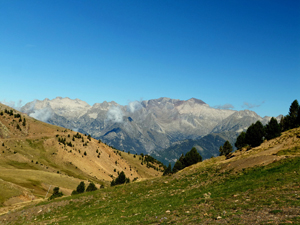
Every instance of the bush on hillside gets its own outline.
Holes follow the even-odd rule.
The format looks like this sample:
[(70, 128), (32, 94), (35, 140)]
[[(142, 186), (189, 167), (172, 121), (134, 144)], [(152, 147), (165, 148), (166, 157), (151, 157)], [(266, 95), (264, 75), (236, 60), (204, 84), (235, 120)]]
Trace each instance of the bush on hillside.
[(112, 186), (118, 185), (126, 183), (129, 183), (130, 181), (130, 179), (126, 177), (124, 172), (122, 171), (115, 180), (112, 180), (111, 185)]
[(76, 189), (77, 193), (84, 193), (85, 189), (85, 184), (83, 181), (81, 182), (80, 183), (77, 187)]
[(89, 182), (88, 188), (87, 186), (86, 192), (89, 192), (98, 190), (94, 183), (92, 181), (90, 184)]
[(59, 192), (59, 187), (55, 187), (53, 190), (53, 194), (50, 196), (48, 200), (51, 200), (56, 198), (64, 196), (63, 195), (63, 193), (61, 192)]
[[(200, 155), (195, 147), (193, 147), (189, 152), (188, 151), (184, 157), (183, 153), (181, 156), (176, 162), (173, 168), (172, 173), (175, 173), (180, 170), (184, 169), (184, 168), (192, 165), (202, 161), (202, 159), (201, 155)], [(168, 168), (167, 169), (168, 171)]]

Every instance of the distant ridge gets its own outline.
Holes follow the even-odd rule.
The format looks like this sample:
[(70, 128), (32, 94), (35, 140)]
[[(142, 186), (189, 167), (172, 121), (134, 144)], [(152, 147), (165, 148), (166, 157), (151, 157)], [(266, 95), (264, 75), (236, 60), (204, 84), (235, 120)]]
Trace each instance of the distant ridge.
[[(49, 123), (89, 134), (96, 139), (100, 139), (104, 142), (118, 149), (138, 153), (152, 153), (159, 154), (160, 151), (167, 148), (180, 141), (188, 139), (195, 140), (212, 133), (223, 133), (227, 131), (238, 133), (245, 129), (258, 119), (264, 123), (268, 122), (269, 118), (262, 118), (252, 111), (247, 110), (239, 111), (224, 109), (218, 109), (211, 107), (203, 101), (199, 99), (193, 98), (186, 100), (173, 99), (165, 97), (148, 100), (131, 102), (127, 105), (123, 106), (115, 102), (110, 102), (96, 103), (92, 106), (81, 100), (58, 97), (52, 100), (46, 99), (42, 101), (38, 100), (27, 104), (20, 110), (38, 119)], [(214, 155), (215, 149), (211, 149), (211, 154), (207, 155)], [(228, 139), (236, 137), (235, 134)]]

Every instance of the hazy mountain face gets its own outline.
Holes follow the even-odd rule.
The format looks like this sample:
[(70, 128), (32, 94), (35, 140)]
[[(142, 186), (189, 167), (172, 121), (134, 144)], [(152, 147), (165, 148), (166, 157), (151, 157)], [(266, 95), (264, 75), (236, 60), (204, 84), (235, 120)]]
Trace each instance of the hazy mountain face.
[(225, 131), (240, 132), (258, 120), (263, 121), (268, 119), (263, 119), (254, 112), (248, 110), (240, 111), (214, 109), (202, 101), (194, 98), (184, 101), (167, 98), (162, 98), (137, 102), (139, 101), (132, 102), (125, 106), (120, 105), (114, 102), (95, 103), (92, 107), (85, 102), (78, 99), (72, 100), (68, 98), (57, 98), (52, 100), (46, 99), (42, 101), (36, 101), (28, 103), (20, 110), (39, 120), (89, 134), (93, 137), (113, 146), (118, 149), (132, 152), (145, 153), (158, 152), (169, 147), (176, 142), (188, 139), (198, 139), (211, 133), (220, 133)]

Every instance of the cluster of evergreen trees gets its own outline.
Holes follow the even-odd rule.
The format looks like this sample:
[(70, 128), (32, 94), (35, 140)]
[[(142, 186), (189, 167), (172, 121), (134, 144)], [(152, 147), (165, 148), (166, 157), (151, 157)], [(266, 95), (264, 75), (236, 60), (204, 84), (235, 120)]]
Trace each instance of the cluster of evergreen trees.
[(202, 161), (202, 158), (195, 147), (193, 147), (190, 151), (185, 154), (185, 156), (182, 154), (180, 158), (177, 160), (172, 170), (171, 165), (171, 164), (166, 168), (163, 174), (163, 175), (167, 175), (173, 173), (175, 173), (180, 170), (184, 169), (184, 168)]
[(56, 198), (64, 196), (63, 195), (63, 193), (59, 191), (59, 187), (55, 187), (53, 190), (53, 194), (50, 196), (48, 200), (51, 200)]
[(220, 155), (221, 156), (223, 155), (227, 156), (231, 153), (233, 149), (232, 146), (228, 140), (227, 140), (222, 147), (221, 145), (219, 149)]
[(272, 117), (268, 124), (267, 123), (264, 127), (260, 121), (258, 121), (249, 127), (246, 132), (242, 132), (237, 138), (235, 145), (237, 149), (241, 149), (241, 148), (246, 146), (255, 147), (259, 146), (265, 139), (268, 140), (275, 138), (281, 135), (281, 132), (298, 127), (300, 126), (300, 109), (297, 99), (291, 105), (289, 110), (289, 114), (281, 118), (280, 124), (276, 119)]
[(74, 189), (71, 195), (74, 195), (86, 192), (96, 191), (97, 189), (97, 188), (93, 182), (90, 182), (87, 188), (85, 190), (85, 183), (82, 181), (77, 187), (75, 191)]
[(291, 105), (289, 109), (289, 114), (281, 118), (280, 124), (282, 132), (283, 131), (284, 131), (295, 128), (300, 126), (300, 108), (299, 104), (297, 100), (294, 100)]
[(116, 179), (111, 181), (111, 186), (120, 185), (120, 184), (129, 183), (130, 181), (130, 179), (126, 177), (124, 172), (122, 171), (118, 176)]

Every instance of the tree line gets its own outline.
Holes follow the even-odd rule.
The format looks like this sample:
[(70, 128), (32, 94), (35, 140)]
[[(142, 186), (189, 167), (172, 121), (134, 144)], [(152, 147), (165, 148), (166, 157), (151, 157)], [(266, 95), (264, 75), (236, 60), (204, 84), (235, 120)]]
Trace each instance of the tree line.
[(194, 146), (191, 150), (184, 155), (182, 154), (179, 159), (178, 159), (174, 165), (173, 169), (171, 168), (171, 164), (166, 168), (163, 174), (164, 175), (166, 175), (178, 172), (180, 170), (184, 169), (184, 168), (192, 165), (202, 161), (202, 158), (195, 147)]
[(300, 109), (298, 101), (294, 100), (290, 106), (288, 115), (282, 117), (279, 123), (277, 121), (273, 116), (270, 121), (264, 127), (260, 121), (258, 121), (250, 126), (246, 131), (241, 133), (237, 138), (235, 145), (238, 150), (246, 146), (255, 147), (259, 146), (265, 140), (270, 140), (280, 136), (281, 132), (289, 130), (300, 126)]

